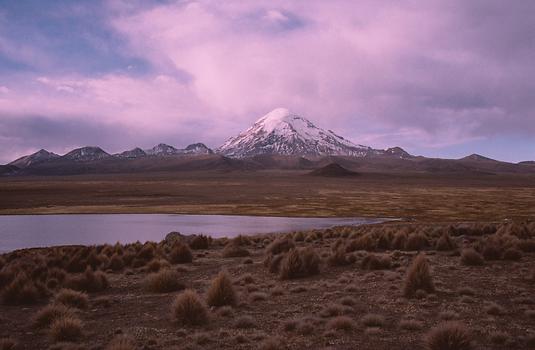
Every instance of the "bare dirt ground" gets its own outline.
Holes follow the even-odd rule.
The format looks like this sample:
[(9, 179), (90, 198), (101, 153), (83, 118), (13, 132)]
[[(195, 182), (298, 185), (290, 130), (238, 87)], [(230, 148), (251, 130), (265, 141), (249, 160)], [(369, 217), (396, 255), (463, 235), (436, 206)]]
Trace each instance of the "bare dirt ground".
[[(287, 279), (281, 278), (281, 272), (272, 272), (264, 262), (272, 250), (276, 235), (229, 241), (224, 239), (213, 241), (207, 249), (194, 249), (192, 262), (165, 266), (174, 259), (169, 243), (122, 246), (106, 246), (87, 249), (86, 259), (79, 254), (85, 248), (65, 248), (30, 250), (3, 256), (5, 273), (11, 267), (25, 272), (35, 280), (51, 286), (45, 294), (18, 303), (5, 298), (7, 281), (4, 274), (3, 303), (0, 307), (0, 338), (9, 337), (18, 343), (18, 349), (102, 349), (119, 336), (127, 336), (129, 347), (108, 347), (114, 349), (417, 349), (530, 349), (535, 345), (535, 224), (402, 224), (397, 223), (292, 234), (288, 236), (301, 252), (311, 247), (319, 259), (319, 271)], [(105, 271), (110, 286), (88, 293), (88, 307), (74, 311), (81, 331), (69, 343), (55, 341), (51, 330), (35, 328), (35, 315), (54, 299), (62, 286), (83, 290), (92, 286), (71, 284), (68, 279), (79, 274), (69, 272), (63, 282), (50, 284), (52, 265), (68, 271), (91, 263), (97, 271)], [(227, 271), (238, 299), (233, 307), (207, 307), (208, 319), (195, 326), (181, 324), (172, 313), (172, 304), (183, 288), (195, 289), (204, 305), (212, 281), (222, 269)], [(425, 347), (425, 340), (430, 329), (450, 319), (462, 327), (471, 346)], [(422, 289), (413, 296), (404, 294), (409, 267), (420, 250), (426, 256), (435, 290), (426, 292)], [(171, 292), (160, 293), (146, 289), (149, 270), (155, 266), (166, 271), (177, 271), (181, 285)], [(120, 257), (126, 267), (111, 269), (114, 254)], [(387, 259), (385, 263), (370, 263), (370, 254)], [(472, 260), (467, 248), (475, 248), (481, 260)], [(341, 258), (335, 260), (332, 255), (341, 248)], [(238, 253), (228, 253), (229, 247), (239, 247)], [(286, 262), (284, 257), (278, 271), (284, 270)], [(23, 267), (25, 262), (34, 261), (30, 267)], [(34, 270), (46, 265), (46, 272)], [(280, 252), (285, 258), (291, 253)]]
[(492, 220), (511, 218), (518, 219), (535, 217), (535, 175), (485, 175), (473, 174), (455, 175), (433, 174), (362, 174), (356, 177), (328, 178), (309, 176), (303, 171), (259, 171), (255, 172), (179, 172), (144, 175), (114, 175), (27, 177), (0, 177), (0, 214), (108, 213), (178, 213), (201, 214), (238, 214), (280, 216), (328, 216), (399, 217), (421, 221)]

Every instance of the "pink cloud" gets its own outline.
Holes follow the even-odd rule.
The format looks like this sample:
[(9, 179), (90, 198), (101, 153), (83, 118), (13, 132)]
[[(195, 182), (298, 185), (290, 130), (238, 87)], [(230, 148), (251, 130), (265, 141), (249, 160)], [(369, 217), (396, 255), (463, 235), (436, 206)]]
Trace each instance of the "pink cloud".
[[(88, 76), (60, 73), (43, 74), (0, 83), (7, 91), (0, 91), (0, 112), (12, 115), (44, 115), (60, 120), (92, 118), (100, 122), (123, 126), (132, 132), (143, 134), (172, 132), (189, 133), (214, 146), (248, 125), (261, 115), (278, 106), (285, 106), (356, 142), (378, 147), (398, 145), (439, 148), (489, 136), (495, 131), (535, 132), (527, 117), (535, 108), (526, 91), (533, 91), (535, 76), (522, 54), (504, 58), (504, 52), (522, 53), (522, 40), (514, 46), (516, 36), (490, 25), (494, 17), (485, 18), (463, 1), (410, 1), (403, 4), (391, 1), (312, 1), (188, 1), (141, 7), (119, 1), (110, 2), (110, 27), (128, 43), (125, 53), (143, 58), (152, 65), (152, 73), (145, 75), (131, 75), (127, 72)], [(516, 12), (503, 11), (501, 18), (511, 25), (524, 22)], [(35, 52), (22, 50), (26, 60), (35, 59)], [(13, 53), (16, 48), (0, 41), (0, 47)], [(507, 45), (507, 50), (489, 53), (493, 48)], [(504, 36), (500, 42), (494, 42), (497, 35)], [(210, 126), (199, 129), (199, 122)]]

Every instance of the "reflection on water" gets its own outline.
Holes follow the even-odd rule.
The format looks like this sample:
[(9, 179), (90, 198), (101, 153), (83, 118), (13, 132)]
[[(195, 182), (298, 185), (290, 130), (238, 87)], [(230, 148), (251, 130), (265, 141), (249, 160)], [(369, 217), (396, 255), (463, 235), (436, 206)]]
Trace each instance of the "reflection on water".
[(241, 234), (256, 234), (282, 232), (311, 229), (320, 229), (340, 225), (357, 225), (367, 223), (375, 223), (385, 221), (384, 219), (344, 218), (302, 218), (212, 215), (179, 215), (157, 214), (84, 214), (80, 215), (0, 215), (0, 252), (9, 251), (22, 248), (77, 244), (87, 245), (119, 242), (123, 243), (153, 241), (161, 241), (169, 231), (178, 231), (184, 234), (205, 234), (214, 237), (231, 237)]

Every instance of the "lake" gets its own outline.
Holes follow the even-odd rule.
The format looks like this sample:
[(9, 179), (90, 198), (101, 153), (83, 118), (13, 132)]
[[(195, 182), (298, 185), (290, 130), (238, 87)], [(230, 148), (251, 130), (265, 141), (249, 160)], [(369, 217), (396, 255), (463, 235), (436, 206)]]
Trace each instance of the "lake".
[(316, 218), (213, 215), (135, 214), (86, 214), (70, 215), (0, 215), (0, 252), (4, 252), (22, 248), (43, 247), (61, 245), (89, 245), (120, 242), (124, 243), (152, 241), (161, 241), (170, 231), (177, 231), (186, 234), (203, 234), (215, 237), (231, 237), (239, 235), (273, 233), (313, 229), (323, 229), (340, 225), (357, 225), (382, 222), (388, 219), (358, 218)]

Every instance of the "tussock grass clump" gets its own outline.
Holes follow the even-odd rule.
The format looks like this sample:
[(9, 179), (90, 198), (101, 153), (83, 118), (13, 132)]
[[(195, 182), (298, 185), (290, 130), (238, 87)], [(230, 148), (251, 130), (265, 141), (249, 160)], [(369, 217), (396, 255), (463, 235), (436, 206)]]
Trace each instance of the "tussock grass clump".
[(235, 257), (245, 257), (250, 256), (250, 252), (245, 248), (241, 246), (236, 244), (231, 241), (231, 242), (227, 244), (224, 248), (222, 252), (222, 256), (226, 258)]
[(495, 260), (499, 260), (501, 257), (501, 250), (498, 244), (488, 241), (487, 242), (483, 248), (482, 253), (483, 256), (485, 260), (490, 261)]
[(446, 251), (453, 250), (457, 248), (457, 244), (455, 242), (451, 237), (448, 232), (444, 232), (435, 243), (435, 249), (439, 251)]
[(82, 337), (82, 322), (77, 318), (73, 316), (64, 316), (57, 319), (51, 324), (49, 332), (50, 337), (52, 341), (57, 342), (74, 342), (78, 340)]
[(125, 335), (121, 335), (121, 336), (116, 337), (106, 346), (105, 350), (135, 350), (136, 348), (134, 341), (129, 337)]
[(487, 314), (495, 316), (504, 314), (505, 313), (505, 309), (499, 305), (495, 303), (492, 303), (485, 307), (485, 310)]
[(367, 314), (362, 317), (361, 322), (364, 326), (369, 327), (375, 327), (379, 328), (384, 327), (385, 323), (385, 319), (383, 316), (375, 314)]
[(355, 323), (350, 317), (344, 316), (338, 316), (334, 318), (333, 318), (327, 322), (327, 326), (326, 324), (327, 329), (339, 330), (343, 331), (348, 332), (352, 331), (355, 327)]
[(152, 272), (157, 272), (163, 269), (166, 269), (171, 267), (171, 266), (166, 260), (162, 259), (152, 259), (146, 266), (147, 271)]
[(207, 304), (210, 306), (214, 306), (216, 307), (228, 305), (231, 306), (235, 306), (238, 300), (237, 295), (232, 284), (232, 281), (227, 272), (223, 270), (217, 276), (212, 282), (210, 287), (207, 293)]
[(41, 285), (37, 285), (30, 279), (26, 273), (21, 272), (2, 290), (1, 297), (3, 303), (9, 305), (30, 304), (35, 303), (47, 295), (46, 287)]
[(392, 265), (392, 261), (390, 255), (380, 254), (382, 255), (376, 254), (367, 254), (364, 258), (361, 263), (361, 268), (371, 270), (390, 269)]
[(169, 259), (171, 263), (176, 264), (191, 263), (193, 260), (193, 256), (191, 251), (188, 245), (185, 244), (180, 242), (176, 242), (173, 247), (169, 255)]
[(72, 307), (80, 309), (87, 309), (88, 305), (88, 297), (85, 293), (69, 289), (61, 289), (54, 297), (54, 303), (64, 305), (68, 307)]
[(249, 299), (253, 302), (260, 301), (264, 301), (268, 299), (268, 295), (266, 293), (260, 292), (255, 292), (250, 294)]
[(281, 339), (277, 337), (270, 337), (266, 339), (261, 343), (260, 344), (258, 349), (261, 350), (277, 350), (284, 349), (285, 347)]
[(450, 321), (440, 324), (434, 328), (426, 335), (424, 342), (427, 350), (473, 350), (472, 338), (465, 326), (457, 322)]
[(340, 305), (332, 303), (325, 305), (319, 315), (324, 318), (327, 318), (341, 315), (344, 313), (344, 309), (345, 308)]
[(247, 329), (254, 328), (258, 325), (254, 318), (248, 315), (244, 315), (239, 317), (235, 320), (234, 326), (237, 328), (242, 329)]
[(119, 271), (123, 269), (125, 265), (122, 256), (116, 253), (114, 253), (111, 257), (108, 264), (108, 268), (112, 270), (113, 271)]
[(210, 247), (211, 241), (211, 237), (210, 237), (203, 235), (197, 235), (190, 241), (189, 245), (191, 249), (196, 250), (207, 249)]
[(429, 242), (425, 234), (421, 233), (413, 233), (408, 236), (408, 237), (405, 243), (405, 249), (409, 251), (418, 251), (426, 248), (429, 246)]
[(475, 249), (471, 248), (466, 248), (462, 250), (461, 255), (461, 262), (463, 265), (470, 266), (480, 266), (484, 264), (484, 260), (481, 254), (478, 253)]
[(155, 257), (155, 248), (153, 243), (146, 243), (138, 252), (136, 258), (142, 261), (147, 262), (151, 260)]
[(505, 344), (509, 337), (507, 333), (498, 331), (494, 331), (489, 334), (489, 338), (493, 344)]
[(502, 258), (505, 260), (513, 261), (517, 261), (521, 259), (522, 257), (522, 252), (519, 250), (514, 248), (510, 248), (504, 251)]
[(188, 289), (179, 294), (172, 305), (172, 313), (177, 323), (184, 325), (197, 326), (207, 324), (209, 320), (206, 307), (196, 292), (190, 289)]
[(0, 338), (0, 350), (13, 350), (17, 349), (18, 344), (17, 341), (11, 338)]
[(535, 252), (535, 239), (531, 239), (527, 240), (522, 240), (518, 242), (517, 241), (516, 247), (522, 251), (527, 253), (530, 252)]
[(164, 269), (156, 273), (149, 274), (146, 278), (145, 283), (145, 287), (147, 291), (157, 293), (167, 293), (184, 289), (185, 287), (184, 283), (181, 281), (180, 276), (178, 272), (170, 269)]
[(429, 265), (427, 260), (424, 254), (419, 254), (413, 261), (407, 272), (403, 289), (403, 292), (406, 297), (413, 297), (417, 290), (423, 290), (426, 292), (431, 293), (435, 291), (433, 280), (430, 271)]
[(286, 252), (288, 252), (290, 249), (295, 248), (295, 244), (293, 240), (289, 238), (285, 237), (287, 238), (278, 238), (268, 245), (266, 249), (266, 252), (270, 254), (275, 255)]
[(423, 325), (421, 321), (410, 319), (402, 319), (399, 323), (399, 327), (400, 329), (409, 330), (414, 330), (414, 331), (422, 329)]
[(328, 258), (327, 261), (329, 265), (334, 266), (344, 266), (349, 265), (355, 262), (355, 260), (354, 255), (350, 255), (346, 254), (345, 248), (341, 247), (338, 247), (338, 248), (334, 250)]
[(300, 250), (294, 247), (285, 254), (280, 264), (280, 269), (279, 274), (281, 279), (292, 279), (314, 275), (319, 273), (319, 268), (320, 258), (312, 247), (308, 247)]
[(405, 246), (408, 238), (408, 234), (404, 231), (400, 231), (393, 235), (391, 244), (391, 248), (399, 250), (405, 249)]
[(33, 318), (33, 325), (37, 328), (45, 328), (49, 327), (52, 323), (58, 319), (66, 317), (74, 317), (74, 311), (66, 306), (61, 304), (51, 304), (53, 305), (48, 305), (41, 309), (37, 313)]
[(84, 273), (72, 276), (70, 276), (66, 279), (65, 286), (71, 289), (88, 292), (97, 292), (105, 290), (109, 287), (109, 282), (104, 272), (98, 271), (95, 272), (88, 266)]
[(352, 306), (357, 304), (357, 300), (355, 298), (348, 296), (347, 296), (340, 299), (340, 304), (348, 306)]

